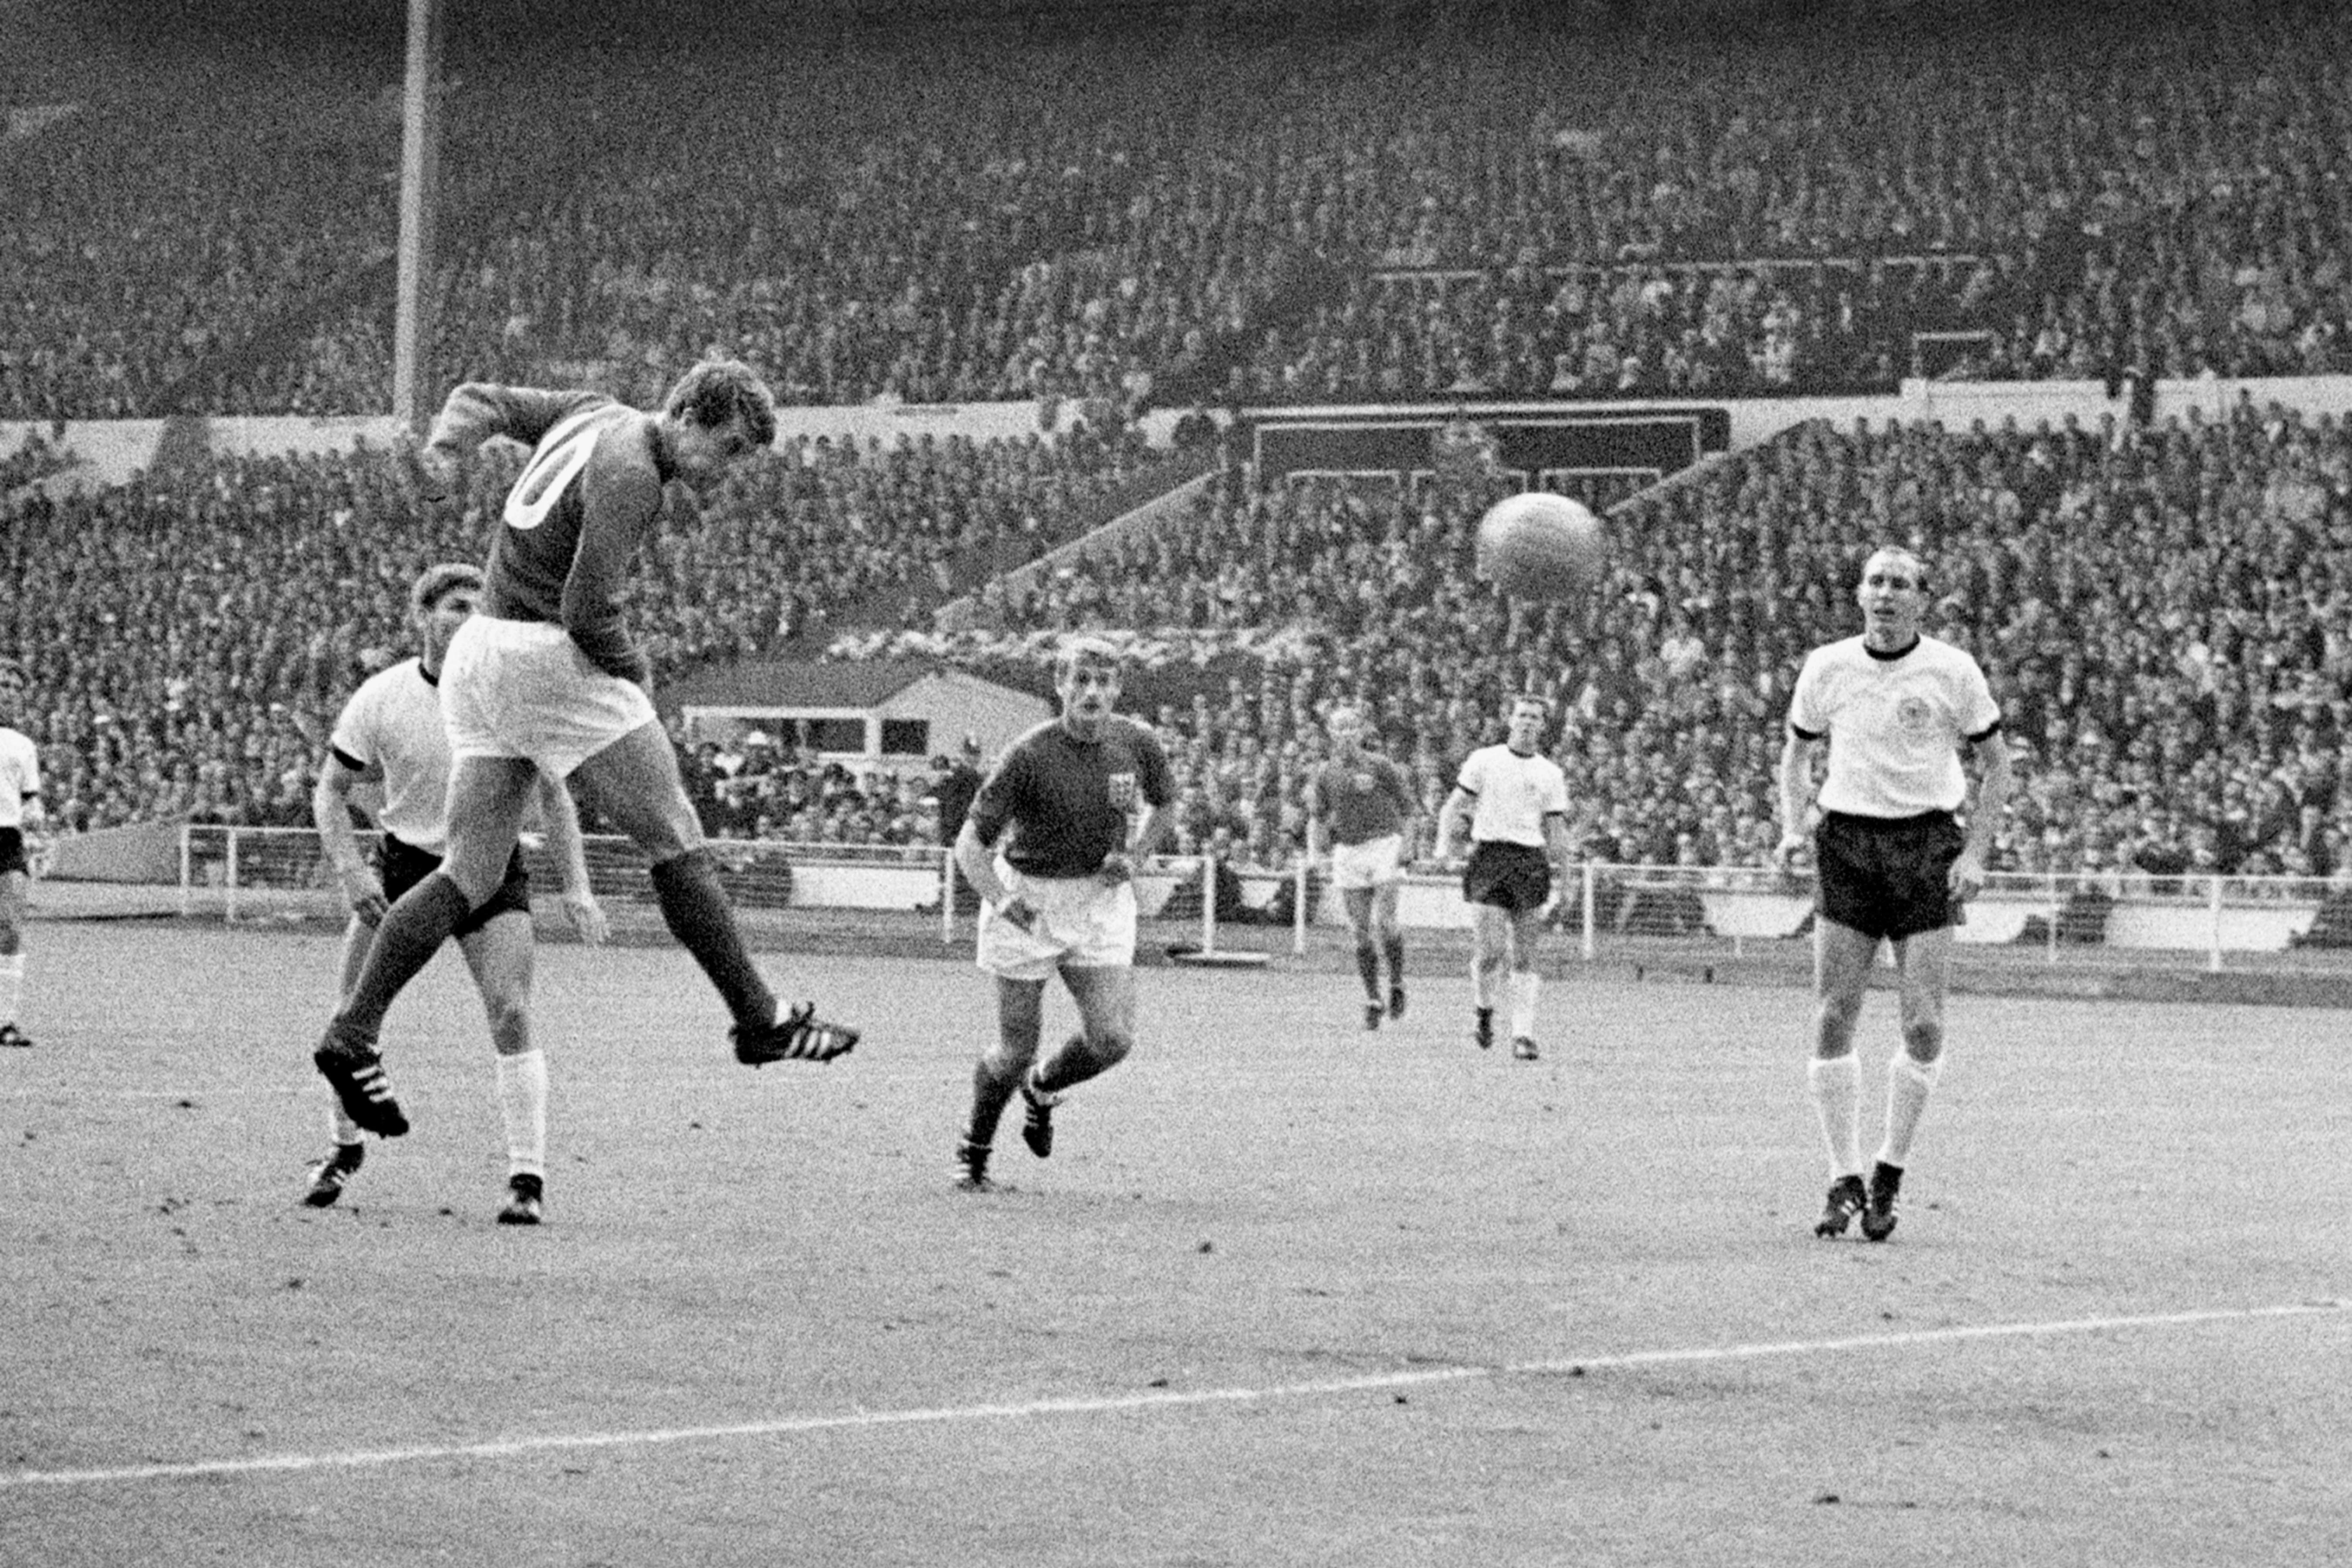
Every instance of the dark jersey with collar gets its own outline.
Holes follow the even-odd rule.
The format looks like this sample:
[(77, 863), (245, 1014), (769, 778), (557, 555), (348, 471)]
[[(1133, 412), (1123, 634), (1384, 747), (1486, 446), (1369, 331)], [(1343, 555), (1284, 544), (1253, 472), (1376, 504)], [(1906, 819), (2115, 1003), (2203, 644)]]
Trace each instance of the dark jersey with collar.
[(1003, 857), (1018, 872), (1045, 879), (1093, 876), (1110, 854), (1126, 847), (1131, 814), (1141, 805), (1164, 807), (1173, 797), (1172, 779), (1164, 751), (1154, 730), (1138, 721), (1117, 714), (1106, 716), (1099, 739), (1080, 740), (1059, 719), (1037, 726), (1014, 743), (980, 790), (968, 816), (982, 845), (995, 847), (1003, 838)]
[(458, 454), (494, 436), (505, 436), (534, 448), (506, 500), (486, 571), (482, 612), (498, 618), (562, 625), (592, 662), (610, 674), (643, 684), (650, 676), (650, 663), (629, 632), (618, 605), (634, 556), (658, 520), (667, 472), (655, 434), (658, 418), (590, 391), (554, 391), (469, 383), (452, 393), (435, 423), (430, 446)]

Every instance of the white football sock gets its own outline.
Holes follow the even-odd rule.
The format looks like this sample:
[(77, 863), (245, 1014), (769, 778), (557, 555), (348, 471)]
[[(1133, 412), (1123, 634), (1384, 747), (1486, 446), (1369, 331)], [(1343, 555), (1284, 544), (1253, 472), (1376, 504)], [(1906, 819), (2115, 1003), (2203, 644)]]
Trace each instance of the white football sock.
[(1511, 1009), (1511, 1035), (1514, 1039), (1534, 1037), (1538, 999), (1541, 983), (1539, 972), (1531, 970), (1513, 971), (1510, 976)]
[(1941, 1058), (1931, 1064), (1919, 1064), (1906, 1051), (1897, 1051), (1889, 1063), (1888, 1095), (1885, 1142), (1876, 1157), (1878, 1161), (1899, 1168), (1906, 1164), (1920, 1121), (1940, 1071)]
[(355, 1145), (363, 1142), (362, 1131), (344, 1110), (339, 1099), (331, 1099), (331, 1126), (333, 1142), (340, 1146)]
[(548, 1076), (544, 1054), (535, 1049), (516, 1056), (500, 1055), (496, 1058), (498, 1096), (508, 1144), (510, 1173), (544, 1176)]
[(17, 1022), (26, 956), (20, 952), (0, 957), (0, 1025)]
[(1858, 1120), (1859, 1114), (1859, 1063), (1852, 1052), (1839, 1058), (1812, 1059), (1808, 1068), (1809, 1085), (1834, 1177), (1860, 1174)]
[(1475, 1008), (1483, 1011), (1490, 1010), (1496, 1005), (1495, 986), (1491, 977), (1499, 973), (1508, 973), (1496, 969), (1491, 969), (1481, 963), (1474, 951), (1471, 968)]

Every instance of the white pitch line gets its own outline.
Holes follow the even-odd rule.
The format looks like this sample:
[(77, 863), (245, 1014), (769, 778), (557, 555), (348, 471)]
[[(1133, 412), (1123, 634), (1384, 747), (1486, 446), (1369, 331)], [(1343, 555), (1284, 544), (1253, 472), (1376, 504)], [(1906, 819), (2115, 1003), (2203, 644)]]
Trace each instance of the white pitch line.
[(1654, 1350), (1501, 1364), (1428, 1368), (1258, 1387), (1232, 1387), (795, 1416), (724, 1425), (534, 1436), (480, 1442), (68, 1470), (0, 1471), (0, 1489), (94, 1486), (163, 1480), (369, 1468), (425, 1461), (506, 1458), (537, 1454), (982, 1421), (1004, 1421), (1297, 1400), (1509, 1377), (1753, 1360), (2006, 1339), (2044, 1337), (2339, 1314), (2352, 1307), (2352, 1300), (2318, 1299), (2271, 1306), (1952, 1327), (1835, 1338)]

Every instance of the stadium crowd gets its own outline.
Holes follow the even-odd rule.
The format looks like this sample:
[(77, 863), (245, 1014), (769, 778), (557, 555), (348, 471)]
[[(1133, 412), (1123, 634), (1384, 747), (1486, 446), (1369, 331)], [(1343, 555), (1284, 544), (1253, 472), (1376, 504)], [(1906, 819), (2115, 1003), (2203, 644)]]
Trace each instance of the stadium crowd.
[[(0, 419), (121, 419), (171, 412), (182, 388), (215, 358), (256, 338), (315, 300), (326, 280), (351, 277), (392, 254), (394, 204), (372, 145), (352, 142), (343, 121), (322, 124), (267, 69), (249, 63), (221, 76), (166, 63), (145, 79), (135, 112), (108, 104), (0, 144), (0, 187), (10, 216), (0, 239)], [(342, 412), (344, 406), (386, 407), (389, 378), (363, 396), (348, 384), (307, 409), (276, 402), (270, 411)], [(208, 404), (210, 412), (254, 412)]]
[[(433, 561), (478, 559), (488, 526), (521, 461), (519, 448), (476, 464), (464, 506), (437, 516), (419, 504), (410, 469), (386, 450), (264, 458), (222, 457), (151, 469), (123, 487), (20, 489), (0, 501), (0, 570), (13, 587), (0, 626), (0, 652), (23, 659), (29, 677), (24, 728), (42, 739), (53, 819), (74, 829), (172, 817), (240, 824), (304, 824), (327, 724), (361, 678), (411, 651), (405, 594), (416, 573)], [(983, 561), (1014, 561), (1097, 519), (1095, 509), (1145, 460), (1132, 437), (1080, 430), (1059, 442), (787, 443), (711, 500), (708, 516), (673, 520), (651, 552), (652, 574), (632, 616), (664, 679), (675, 679), (711, 662), (770, 652), (846, 606), (866, 605), (888, 624), (942, 595), (971, 552)]]
[(789, 739), (754, 729), (734, 742), (702, 739), (680, 749), (681, 769), (706, 829), (715, 837), (900, 847), (940, 844), (942, 832), (934, 775), (914, 770), (857, 769), (801, 752)]
[[(2338, 251), (2347, 213), (2347, 18), (2332, 7), (2168, 7), (2161, 20), (2088, 8), (1945, 29), (1913, 9), (1879, 25), (1685, 39), (1517, 16), (1507, 34), (1412, 22), (1297, 33), (1122, 24), (1058, 32), (877, 32), (829, 42), (731, 40), (729, 58), (687, 56), (639, 73), (547, 58), (468, 74), (452, 109), (436, 312), (438, 362), (452, 377), (576, 381), (586, 372), (640, 397), (718, 342), (768, 367), (787, 399), (819, 404), (1047, 397), (1130, 408), (1151, 399), (1407, 396), (1463, 388), (1581, 395), (1886, 385), (1915, 368), (2002, 377), (2286, 374), (2352, 369), (2352, 286)], [(0, 417), (106, 417), (166, 412), (378, 412), (387, 406), (391, 134), (376, 79), (296, 95), (255, 139), (249, 94), (159, 62), (176, 92), (67, 118), (14, 146), (0, 169), (14, 216), (0, 254), (28, 287), (0, 298)], [(739, 118), (729, 137), (692, 133), (712, 96)], [(1914, 363), (1914, 332), (1956, 333)]]
[[(1341, 698), (1360, 701), (1418, 787), (1427, 832), (1460, 756), (1486, 739), (1507, 693), (1536, 689), (1560, 704), (1557, 757), (1598, 815), (1592, 851), (1619, 862), (1756, 866), (1773, 844), (1770, 783), (1790, 685), (1804, 648), (1852, 631), (1851, 571), (1868, 541), (1910, 539), (1944, 570), (1932, 628), (1985, 662), (2020, 752), (2020, 780), (1995, 868), (2174, 878), (2195, 871), (2329, 877), (2352, 865), (2352, 427), (2246, 403), (2231, 416), (2135, 428), (1809, 425), (1649, 492), (1615, 516), (1619, 553), (1607, 591), (1580, 608), (1513, 606), (1473, 576), (1468, 533), (1485, 495), (1326, 480), (1259, 488), (1232, 468), (1177, 526), (1134, 533), (1012, 591), (993, 578), (981, 630), (843, 637), (862, 651), (936, 654), (980, 668), (1063, 628), (1122, 627), (1177, 658), (1135, 679), (1143, 711), (1167, 731), (1180, 784), (1178, 848), (1227, 839), (1244, 861), (1282, 866), (1303, 842), (1302, 782), (1321, 755), (1320, 714)], [(415, 506), (405, 468), (378, 451), (344, 458), (219, 458), (98, 492), (24, 490), (8, 501), (0, 555), (16, 584), (7, 647), (32, 672), (26, 728), (43, 737), (58, 820), (77, 828), (156, 818), (300, 824), (327, 721), (361, 675), (405, 652), (403, 589), (425, 562), (471, 555), (508, 471), (479, 464), (467, 508), (437, 521)], [(665, 678), (778, 648), (837, 606), (861, 601), (885, 626), (923, 625), (909, 583), (942, 596), (957, 551), (1030, 554), (1137, 458), (1123, 438), (789, 449), (714, 500), (711, 517), (665, 531), (635, 615)], [(727, 764), (697, 752), (710, 826), (718, 833), (904, 845), (937, 830), (919, 784), (767, 749)]]
[(1871, 542), (1907, 539), (1944, 570), (1932, 631), (1973, 650), (1990, 671), (2019, 753), (2020, 782), (1994, 868), (2175, 878), (2188, 871), (2328, 877), (2352, 867), (2352, 427), (2246, 404), (2231, 416), (2142, 428), (1809, 425), (1643, 497), (1612, 523), (1620, 552), (1608, 591), (1580, 610), (1508, 605), (1473, 576), (1469, 533), (1484, 494), (1412, 498), (1392, 486), (1313, 480), (1260, 489), (1234, 481), (1205, 498), (1187, 524), (1112, 545), (998, 603), (993, 627), (956, 639), (902, 637), (896, 647), (983, 658), (1012, 630), (1100, 626), (1215, 634), (1287, 627), (1294, 657), (1159, 710), (1182, 780), (1179, 840), (1196, 845), (1223, 829), (1258, 863), (1282, 865), (1300, 842), (1299, 783), (1321, 753), (1318, 716), (1340, 699), (1364, 703), (1392, 753), (1412, 767), (1430, 826), (1460, 756), (1488, 739), (1505, 698), (1524, 688), (1552, 696), (1564, 713), (1556, 756), (1597, 815), (1594, 852), (1629, 864), (1761, 865), (1774, 842), (1771, 787), (1790, 684), (1806, 648), (1855, 631), (1852, 574)]
[[(1248, 402), (1882, 388), (1916, 368), (1915, 332), (1953, 333), (1937, 353), (1993, 378), (2352, 372), (2352, 286), (2336, 240), (2352, 223), (2351, 22), (2329, 7), (2286, 4), (2125, 20), (2095, 11), (1940, 37), (1924, 52), (1887, 28), (1668, 41), (1646, 32), (1348, 31), (1194, 30), (852, 36), (777, 55), (757, 47), (633, 79), (574, 60), (484, 73), (457, 92), (436, 343), (448, 375), (603, 383), (642, 401), (713, 343), (761, 363), (789, 401), (1077, 399), (1097, 414), (1067, 442), (789, 447), (661, 540), (632, 613), (665, 678), (853, 629), (919, 627), (933, 604), (1097, 518), (1147, 461), (1119, 416), (1162, 395)], [(1471, 576), (1467, 530), (1486, 495), (1223, 480), (1190, 518), (1019, 590), (992, 579), (972, 639), (912, 641), (978, 659), (1052, 628), (1118, 625), (1194, 650), (1246, 650), (1248, 672), (1144, 682), (1181, 774), (1179, 848), (1219, 842), (1269, 866), (1294, 854), (1328, 705), (1361, 700), (1433, 808), (1512, 689), (1555, 695), (1572, 790), (1599, 805), (1594, 851), (1619, 861), (1756, 865), (1771, 847), (1771, 768), (1798, 655), (1851, 628), (1847, 575), (1864, 542), (1909, 538), (1948, 570), (1936, 627), (1986, 661), (2024, 755), (1999, 868), (2174, 878), (2188, 872), (2351, 874), (2352, 432), (2249, 405), (2224, 420), (2117, 429), (1804, 428), (1663, 488), (1621, 513), (1612, 590), (1580, 612), (1507, 607)], [(403, 651), (402, 588), (427, 560), (472, 556), (513, 461), (482, 464), (462, 517), (431, 521), (384, 454), (190, 463), (96, 494), (26, 489), (56, 455), (28, 445), (0, 476), (11, 601), (0, 650), (26, 657), (59, 819), (301, 822), (326, 717), (360, 675)], [(170, 74), (147, 114), (77, 114), (11, 142), (0, 170), (14, 219), (1, 236), (0, 416), (50, 421), (167, 411), (341, 413), (384, 406), (388, 120), (353, 81), (243, 99)], [(720, 832), (905, 843), (936, 831), (918, 786), (788, 756), (696, 755), (705, 808)], [(740, 109), (737, 135), (697, 133), (712, 95)]]

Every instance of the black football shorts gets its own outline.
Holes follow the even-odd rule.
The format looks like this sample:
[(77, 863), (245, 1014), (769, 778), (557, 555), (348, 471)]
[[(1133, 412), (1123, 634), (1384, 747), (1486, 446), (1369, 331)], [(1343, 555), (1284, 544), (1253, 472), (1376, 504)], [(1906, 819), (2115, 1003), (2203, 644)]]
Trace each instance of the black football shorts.
[(1549, 859), (1542, 848), (1502, 841), (1480, 841), (1475, 845), (1462, 878), (1464, 897), (1470, 903), (1495, 906), (1517, 915), (1539, 908), (1550, 894), (1552, 876)]
[(1826, 813), (1815, 833), (1819, 917), (1877, 939), (1894, 941), (1957, 924), (1948, 874), (1965, 845), (1965, 835), (1952, 813), (1937, 811), (1903, 818), (1875, 818), (1834, 812)]
[[(387, 835), (382, 840), (375, 858), (388, 902), (394, 902), (442, 865), (442, 858)], [(501, 913), (519, 912), (529, 918), (531, 910), (530, 882), (520, 846), (508, 864), (504, 879), (482, 905), (470, 911), (451, 934), (461, 937), (482, 929)]]

